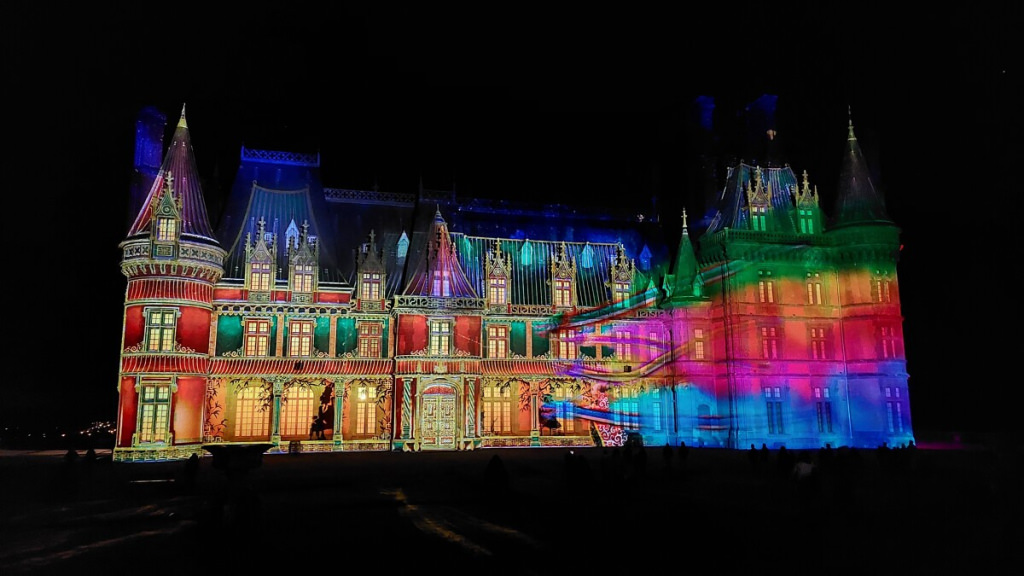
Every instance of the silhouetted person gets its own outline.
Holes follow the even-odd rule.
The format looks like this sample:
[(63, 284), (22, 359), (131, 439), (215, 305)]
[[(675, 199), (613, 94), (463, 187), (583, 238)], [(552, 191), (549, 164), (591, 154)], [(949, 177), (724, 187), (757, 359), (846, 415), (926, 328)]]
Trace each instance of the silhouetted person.
[(322, 434), (318, 416), (313, 416), (310, 427), (309, 435), (309, 439), (311, 440), (318, 437), (321, 433)]
[(750, 462), (752, 472), (757, 473), (759, 470), (759, 464), (760, 456), (757, 449), (756, 450), (755, 444), (751, 443), (750, 448), (747, 453), (749, 464)]
[(674, 452), (670, 444), (667, 441), (662, 448), (662, 456), (663, 464), (666, 475), (670, 475), (672, 467), (672, 460), (674, 456)]
[(487, 463), (484, 473), (484, 483), (486, 488), (491, 491), (499, 492), (504, 492), (508, 490), (509, 484), (509, 480), (507, 471), (502, 460), (498, 454), (494, 454)]
[(183, 475), (183, 490), (190, 492), (194, 489), (200, 461), (198, 454), (194, 453), (186, 460)]
[(680, 463), (679, 467), (681, 471), (685, 471), (687, 462), (689, 449), (685, 442), (686, 441), (681, 441), (678, 450), (678, 460)]
[(781, 446), (778, 451), (776, 463), (778, 474), (785, 479), (791, 472), (795, 463), (794, 455), (784, 447), (786, 446)]

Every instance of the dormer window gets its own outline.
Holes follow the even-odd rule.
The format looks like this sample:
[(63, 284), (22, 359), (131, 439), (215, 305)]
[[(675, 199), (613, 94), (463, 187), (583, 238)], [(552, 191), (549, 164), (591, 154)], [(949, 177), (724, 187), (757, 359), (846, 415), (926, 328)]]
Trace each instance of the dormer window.
[(437, 297), (451, 297), (451, 282), (449, 270), (445, 269), (438, 269), (433, 272), (431, 295)]
[(295, 265), (292, 280), (292, 290), (296, 292), (313, 292), (313, 280), (314, 268), (312, 264)]
[(379, 300), (381, 297), (381, 274), (377, 272), (367, 272), (362, 274), (360, 287), (361, 291), (361, 299), (366, 300)]
[(158, 217), (157, 220), (155, 240), (161, 242), (172, 242), (177, 240), (178, 220), (171, 217)]
[(798, 218), (800, 230), (800, 233), (805, 234), (814, 234), (814, 222), (812, 209), (798, 209)]
[(250, 264), (249, 285), (249, 289), (253, 291), (269, 291), (271, 286), (272, 265), (268, 262), (254, 262)]
[(572, 307), (571, 292), (571, 280), (564, 278), (558, 278), (554, 280), (554, 305), (557, 307)]
[(613, 284), (613, 302), (622, 302), (628, 300), (630, 289), (630, 283), (623, 281), (615, 281)]
[(764, 206), (752, 206), (750, 210), (751, 216), (751, 229), (755, 231), (766, 231), (766, 218), (767, 208)]
[(506, 278), (502, 276), (491, 276), (488, 281), (488, 299), (490, 304), (495, 305), (505, 305), (507, 302), (507, 297)]

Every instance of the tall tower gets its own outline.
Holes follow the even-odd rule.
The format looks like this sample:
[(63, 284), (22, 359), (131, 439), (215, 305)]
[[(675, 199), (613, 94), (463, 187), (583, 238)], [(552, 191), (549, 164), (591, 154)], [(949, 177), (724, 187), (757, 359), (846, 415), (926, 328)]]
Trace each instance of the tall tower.
[(121, 271), (127, 278), (120, 368), (117, 431), (114, 460), (150, 459), (157, 451), (163, 457), (184, 457), (199, 450), (203, 435), (208, 366), (210, 359), (211, 323), (214, 286), (222, 276), (225, 253), (211, 231), (183, 107), (181, 116), (159, 171), (121, 247), (122, 253)]

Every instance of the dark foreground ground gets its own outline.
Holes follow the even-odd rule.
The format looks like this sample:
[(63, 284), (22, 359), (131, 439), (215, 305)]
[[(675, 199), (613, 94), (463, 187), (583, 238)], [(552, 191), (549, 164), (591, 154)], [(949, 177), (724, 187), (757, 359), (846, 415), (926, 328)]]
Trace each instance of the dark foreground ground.
[[(191, 474), (184, 462), (112, 463), (102, 450), (97, 460), (25, 453), (0, 455), (0, 574), (150, 574), (302, 572), (395, 574), (407, 569), (486, 575), (649, 572), (686, 573), (786, 572), (996, 574), (1019, 573), (1022, 557), (1022, 453), (991, 450), (838, 451), (825, 461), (808, 451), (816, 469), (810, 477), (798, 480), (773, 450), (766, 460), (750, 459), (747, 452), (691, 448), (666, 460), (661, 447), (646, 447), (646, 463), (601, 449), (513, 449), (452, 453), (265, 454), (261, 465), (240, 478), (231, 478), (205, 456)], [(499, 455), (504, 474), (488, 467), (494, 455)]]

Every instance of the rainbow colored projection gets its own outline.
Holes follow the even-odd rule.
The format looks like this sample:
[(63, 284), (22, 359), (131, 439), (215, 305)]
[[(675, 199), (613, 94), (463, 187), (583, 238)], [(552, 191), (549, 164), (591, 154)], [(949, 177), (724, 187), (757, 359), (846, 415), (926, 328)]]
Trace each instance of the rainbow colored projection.
[[(900, 236), (869, 176), (851, 123), (846, 129), (847, 149), (830, 216), (820, 207), (817, 188), (789, 167), (735, 163), (694, 233), (683, 211), (681, 232), (668, 239), (658, 218), (615, 217), (615, 210), (591, 211), (457, 197), (450, 191), (403, 194), (324, 187), (318, 154), (242, 149), (240, 165), (216, 228), (211, 225), (183, 111), (160, 163), (137, 158), (136, 215), (121, 246), (126, 289), (115, 460), (183, 459), (211, 444), (266, 443), (281, 452), (468, 450), (504, 447), (617, 446), (634, 437), (649, 445), (792, 448), (897, 446), (913, 441), (897, 273)], [(159, 116), (148, 112), (137, 131), (147, 150), (163, 148)]]

